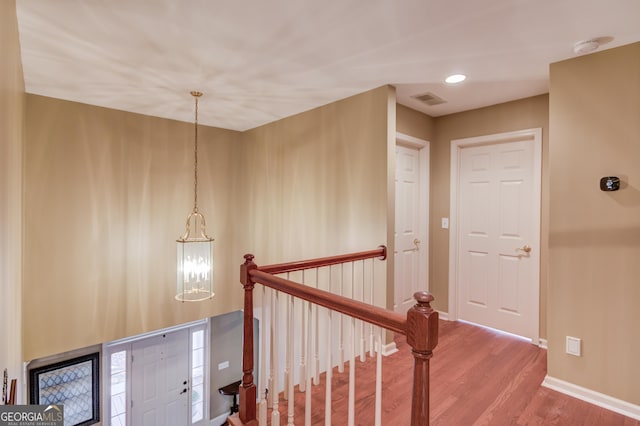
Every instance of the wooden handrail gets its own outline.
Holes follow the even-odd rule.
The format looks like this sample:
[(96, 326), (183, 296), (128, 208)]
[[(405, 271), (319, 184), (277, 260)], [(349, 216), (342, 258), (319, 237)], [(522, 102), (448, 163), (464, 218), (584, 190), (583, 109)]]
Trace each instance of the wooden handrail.
[(385, 260), (387, 255), (387, 247), (383, 245), (374, 250), (366, 251), (334, 256), (294, 262), (284, 263), (258, 267), (259, 270), (270, 274), (278, 274), (316, 268), (361, 260), (372, 258), (378, 258), (381, 260)]
[(249, 273), (254, 282), (262, 284), (266, 286), (301, 299), (373, 324), (401, 334), (406, 335), (407, 331), (407, 321), (406, 316), (396, 313), (392, 311), (312, 287), (290, 281), (267, 273), (259, 269), (252, 269)]
[[(432, 295), (426, 292), (418, 292), (413, 295), (417, 303), (407, 313), (406, 318), (392, 311), (347, 298), (322, 290), (277, 277), (271, 274), (295, 271), (378, 257), (386, 259), (386, 247), (382, 246), (376, 250), (310, 260), (259, 267), (253, 262), (254, 256), (249, 254), (244, 256), (245, 261), (241, 266), (241, 282), (245, 290), (244, 307), (243, 362), (243, 376), (240, 390), (240, 407), (237, 420), (243, 425), (257, 425), (256, 412), (256, 400), (257, 392), (253, 377), (254, 364), (253, 353), (253, 290), (256, 282), (301, 299), (405, 335), (414, 355), (414, 373), (411, 418), (411, 426), (427, 426), (429, 422), (429, 361), (438, 340), (438, 313), (431, 308), (430, 302), (434, 300)], [(236, 420), (233, 416), (229, 418), (232, 425), (237, 425)]]

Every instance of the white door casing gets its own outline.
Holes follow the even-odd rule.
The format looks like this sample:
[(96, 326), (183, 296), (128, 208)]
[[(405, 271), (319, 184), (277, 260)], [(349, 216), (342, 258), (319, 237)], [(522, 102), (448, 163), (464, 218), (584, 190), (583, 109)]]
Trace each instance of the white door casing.
[(541, 184), (541, 128), (456, 140), (451, 142), (451, 203), (449, 281), (449, 319), (462, 319), (529, 338), (538, 345), (539, 329), (540, 206)]
[(144, 426), (177, 426), (189, 424), (189, 400), (190, 382), (189, 359), (189, 329), (183, 329), (162, 334), (132, 343), (132, 380), (131, 384), (132, 394), (132, 424)]
[(428, 246), (428, 211), (429, 189), (429, 142), (399, 133), (396, 138), (396, 176), (395, 219), (394, 284), (394, 311), (402, 313), (406, 313), (409, 308), (415, 304), (413, 294), (420, 290), (428, 290)]

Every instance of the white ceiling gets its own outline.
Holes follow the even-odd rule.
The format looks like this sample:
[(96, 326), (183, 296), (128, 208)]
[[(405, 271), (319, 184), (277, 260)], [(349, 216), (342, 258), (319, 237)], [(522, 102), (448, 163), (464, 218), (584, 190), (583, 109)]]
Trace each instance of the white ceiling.
[[(199, 121), (204, 124), (236, 130), (245, 130), (387, 84), (397, 87), (398, 102), (434, 117), (548, 92), (548, 64), (573, 57), (574, 42), (599, 37), (613, 37), (600, 50), (640, 40), (640, 0), (270, 0), (266, 1), (192, 0), (17, 0), (19, 28), (26, 90), (30, 93), (189, 122), (193, 120), (193, 101), (188, 92), (195, 89), (206, 93), (200, 102)], [(447, 100), (445, 104), (429, 107), (410, 97), (429, 91)], [(452, 87), (442, 83), (445, 75), (457, 71), (469, 75), (468, 81)]]

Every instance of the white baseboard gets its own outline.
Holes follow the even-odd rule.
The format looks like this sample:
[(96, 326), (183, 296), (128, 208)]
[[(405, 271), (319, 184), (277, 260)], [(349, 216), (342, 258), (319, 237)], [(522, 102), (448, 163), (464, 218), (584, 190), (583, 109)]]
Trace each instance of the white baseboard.
[(214, 418), (210, 420), (210, 426), (220, 426), (224, 424), (229, 415), (229, 413), (228, 412)]
[(640, 421), (640, 406), (582, 387), (547, 375), (543, 381), (542, 386), (568, 395), (623, 415)]
[(548, 349), (547, 343), (548, 345), (547, 339), (540, 338), (539, 341), (538, 346), (543, 349)]
[(388, 356), (398, 352), (397, 346), (396, 346), (395, 342), (391, 342), (384, 345), (383, 344), (382, 351), (382, 355), (384, 356)]

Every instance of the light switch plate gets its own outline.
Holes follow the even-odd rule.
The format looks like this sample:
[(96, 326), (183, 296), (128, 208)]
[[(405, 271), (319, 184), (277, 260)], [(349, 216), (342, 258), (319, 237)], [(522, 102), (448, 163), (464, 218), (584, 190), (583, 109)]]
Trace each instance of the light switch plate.
[(441, 221), (441, 227), (444, 229), (448, 229), (449, 227), (449, 219), (447, 218), (442, 218)]

